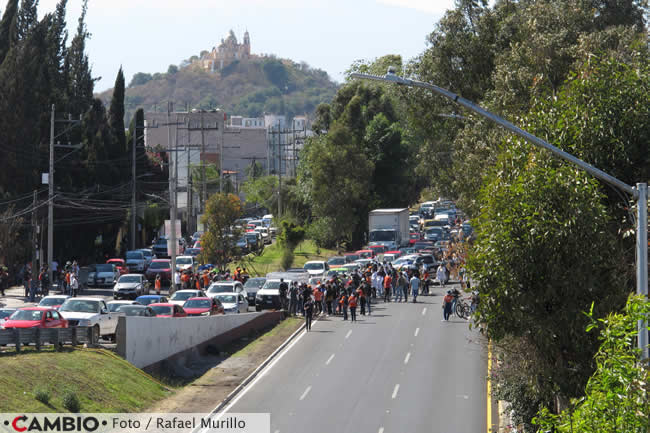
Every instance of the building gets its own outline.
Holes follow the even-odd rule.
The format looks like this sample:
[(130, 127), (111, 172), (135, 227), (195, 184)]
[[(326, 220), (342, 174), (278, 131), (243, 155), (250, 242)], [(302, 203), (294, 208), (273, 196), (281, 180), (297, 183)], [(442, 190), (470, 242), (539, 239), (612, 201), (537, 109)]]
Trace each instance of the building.
[(247, 30), (244, 34), (243, 43), (239, 43), (233, 31), (230, 30), (228, 37), (221, 40), (221, 44), (217, 47), (214, 47), (210, 52), (206, 54), (200, 59), (201, 65), (205, 70), (212, 71), (220, 70), (231, 63), (237, 60), (251, 58), (250, 36)]

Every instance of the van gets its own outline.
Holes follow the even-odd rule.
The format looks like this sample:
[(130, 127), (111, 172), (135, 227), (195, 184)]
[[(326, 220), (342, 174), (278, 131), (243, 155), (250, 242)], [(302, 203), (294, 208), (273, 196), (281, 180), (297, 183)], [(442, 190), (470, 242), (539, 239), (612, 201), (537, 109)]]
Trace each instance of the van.
[(264, 215), (262, 219), (263, 225), (268, 228), (269, 226), (270, 228), (273, 219), (273, 215), (271, 214), (267, 214), (269, 215)]

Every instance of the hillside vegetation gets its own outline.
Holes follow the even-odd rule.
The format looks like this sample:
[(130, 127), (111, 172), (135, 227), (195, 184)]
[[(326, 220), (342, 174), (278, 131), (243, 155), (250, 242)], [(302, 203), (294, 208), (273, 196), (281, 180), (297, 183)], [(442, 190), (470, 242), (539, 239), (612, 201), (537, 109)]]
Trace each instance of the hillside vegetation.
[[(331, 101), (339, 86), (331, 80), (325, 71), (311, 68), (305, 63), (296, 63), (290, 60), (267, 57), (256, 57), (233, 62), (220, 71), (208, 72), (201, 69), (195, 64), (180, 68), (172, 65), (167, 72), (154, 74), (140, 73), (135, 74), (126, 91), (126, 119), (129, 119), (138, 107), (143, 107), (145, 111), (166, 110), (167, 101), (172, 101), (177, 109), (194, 108), (206, 109), (221, 108), (230, 114), (252, 117), (260, 116), (264, 113), (284, 114), (288, 116), (313, 113), (319, 103)], [(106, 102), (110, 100), (113, 89), (109, 89), (98, 96)]]

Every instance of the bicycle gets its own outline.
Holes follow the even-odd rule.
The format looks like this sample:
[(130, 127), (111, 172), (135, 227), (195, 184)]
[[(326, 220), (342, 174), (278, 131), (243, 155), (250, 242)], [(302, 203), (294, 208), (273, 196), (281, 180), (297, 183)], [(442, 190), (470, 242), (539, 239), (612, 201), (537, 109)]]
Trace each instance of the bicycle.
[(455, 313), (459, 318), (466, 319), (470, 317), (471, 311), (471, 305), (467, 302), (469, 298), (463, 298), (461, 295), (456, 297)]

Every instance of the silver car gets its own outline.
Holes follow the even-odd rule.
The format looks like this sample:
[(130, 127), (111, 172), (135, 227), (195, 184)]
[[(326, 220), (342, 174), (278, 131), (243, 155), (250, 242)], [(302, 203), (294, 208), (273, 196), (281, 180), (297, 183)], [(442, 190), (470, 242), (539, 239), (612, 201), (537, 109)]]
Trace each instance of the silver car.
[(134, 299), (139, 296), (149, 294), (149, 283), (143, 274), (125, 274), (120, 277), (113, 289), (113, 299), (130, 298)]
[(248, 302), (244, 296), (240, 293), (235, 293), (230, 292), (226, 293), (217, 293), (210, 296), (219, 300), (223, 306), (225, 314), (231, 314), (248, 313)]

